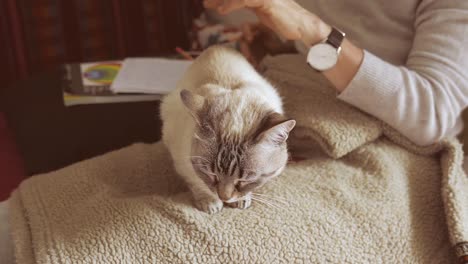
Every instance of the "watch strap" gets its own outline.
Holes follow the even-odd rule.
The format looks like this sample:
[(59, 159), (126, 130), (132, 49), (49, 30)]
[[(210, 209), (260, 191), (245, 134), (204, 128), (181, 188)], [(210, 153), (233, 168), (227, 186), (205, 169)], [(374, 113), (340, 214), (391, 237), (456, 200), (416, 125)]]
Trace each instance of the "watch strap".
[(327, 43), (331, 45), (337, 49), (339, 49), (341, 46), (345, 36), (345, 34), (346, 33), (342, 32), (334, 27), (332, 27), (332, 30), (327, 39), (326, 42)]

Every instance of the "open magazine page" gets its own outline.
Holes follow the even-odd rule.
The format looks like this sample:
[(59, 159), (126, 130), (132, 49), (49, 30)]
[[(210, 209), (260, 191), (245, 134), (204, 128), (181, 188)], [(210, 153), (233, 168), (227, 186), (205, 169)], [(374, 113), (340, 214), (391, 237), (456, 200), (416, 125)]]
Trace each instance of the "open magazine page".
[(161, 58), (128, 58), (123, 61), (121, 68), (111, 86), (111, 90), (118, 93), (136, 93), (159, 94), (167, 94), (176, 88), (178, 82), (193, 62), (194, 61), (188, 60)]
[(116, 103), (121, 102), (154, 101), (161, 99), (161, 95), (155, 94), (117, 94), (110, 90), (111, 85), (121, 68), (122, 62), (120, 61), (110, 61), (106, 62), (85, 63), (77, 64), (70, 64), (64, 65), (63, 82), (63, 93), (64, 105), (69, 106), (83, 104)]

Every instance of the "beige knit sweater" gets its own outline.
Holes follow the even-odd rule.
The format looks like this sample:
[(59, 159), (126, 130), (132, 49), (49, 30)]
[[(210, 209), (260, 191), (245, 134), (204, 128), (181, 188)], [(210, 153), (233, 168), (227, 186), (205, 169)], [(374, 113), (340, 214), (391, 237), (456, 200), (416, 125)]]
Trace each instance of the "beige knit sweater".
[(444, 137), (457, 135), (462, 129), (461, 112), (468, 104), (468, 29), (468, 0), (395, 0), (391, 1), (347, 0), (296, 0), (303, 6), (316, 14), (328, 23), (343, 30), (351, 41), (365, 50), (364, 60), (357, 74), (348, 87), (340, 94), (339, 98), (384, 121), (418, 144), (425, 145), (435, 142)]

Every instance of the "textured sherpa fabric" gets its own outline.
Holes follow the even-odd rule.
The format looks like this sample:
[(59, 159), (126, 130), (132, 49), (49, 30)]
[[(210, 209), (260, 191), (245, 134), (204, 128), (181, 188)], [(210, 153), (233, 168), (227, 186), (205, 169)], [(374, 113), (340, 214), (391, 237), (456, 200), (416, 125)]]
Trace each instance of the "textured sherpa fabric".
[(373, 118), (336, 100), (326, 86), (316, 88), (304, 80), (310, 78), (309, 71), (303, 70), (294, 56), (268, 59), (264, 65), (265, 75), (279, 86), (290, 115), (298, 120), (299, 133), (293, 137), (291, 142), (296, 154), (308, 159), (289, 164), (284, 173), (260, 190), (264, 195), (275, 197), (270, 206), (253, 201), (252, 207), (246, 210), (224, 208), (219, 214), (209, 215), (194, 209), (189, 193), (172, 168), (172, 162), (162, 143), (150, 145), (138, 144), (46, 174), (35, 176), (23, 182), (10, 201), (11, 224), (18, 263), (455, 263), (453, 246), (458, 244), (459, 252), (463, 252), (463, 242), (468, 240), (467, 203), (468, 181), (461, 167), (462, 152), (459, 143), (453, 140), (426, 148), (417, 148), (392, 130)]
[(283, 55), (275, 57), (267, 57), (261, 65), (266, 76), (275, 83), (284, 101), (286, 113), (298, 122), (292, 134), (297, 138), (307, 138), (312, 137), (320, 143), (322, 147), (331, 157), (338, 158), (361, 146), (378, 138), (382, 132), (381, 124), (374, 118), (357, 110), (353, 107), (338, 100), (334, 91), (327, 79), (307, 66), (303, 57), (292, 55)]
[(418, 146), (389, 126), (381, 121), (338, 100), (334, 88), (322, 74), (310, 70), (309, 66), (305, 65), (303, 56), (294, 55), (284, 55), (275, 57), (267, 57), (262, 64), (264, 75), (276, 84), (285, 101), (285, 109), (289, 116), (298, 120), (298, 124), (292, 134), (290, 145), (301, 147), (306, 146), (313, 142), (318, 142), (326, 153), (334, 158), (339, 158), (383, 135), (394, 143), (405, 148), (409, 152), (421, 155), (439, 157), (442, 170), (440, 181), (442, 181), (442, 198), (444, 202), (450, 237), (459, 257), (468, 264), (468, 179), (463, 170), (463, 151), (457, 139), (448, 139), (436, 144), (424, 147)]

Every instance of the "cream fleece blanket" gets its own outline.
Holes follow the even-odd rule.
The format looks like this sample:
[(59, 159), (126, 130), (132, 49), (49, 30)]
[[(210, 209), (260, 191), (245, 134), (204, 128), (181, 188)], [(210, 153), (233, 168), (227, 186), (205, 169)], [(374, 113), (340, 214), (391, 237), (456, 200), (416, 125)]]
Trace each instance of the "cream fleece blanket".
[(273, 207), (255, 203), (247, 210), (226, 208), (219, 214), (209, 215), (195, 209), (191, 204), (191, 198), (172, 168), (170, 157), (161, 142), (151, 145), (138, 144), (46, 174), (30, 178), (22, 183), (12, 196), (10, 212), (15, 249), (18, 263), (282, 263), (455, 263), (455, 247), (460, 255), (467, 254), (468, 228), (468, 180), (461, 167), (463, 155), (459, 142), (451, 140), (425, 148), (418, 148), (377, 120), (335, 99), (333, 91), (320, 76), (307, 69), (302, 58), (295, 56), (282, 56), (267, 59), (264, 64), (265, 75), (280, 87), (289, 115), (299, 122), (291, 141), (294, 150), (308, 158), (291, 164), (282, 175), (262, 189), (265, 195), (276, 197)]

